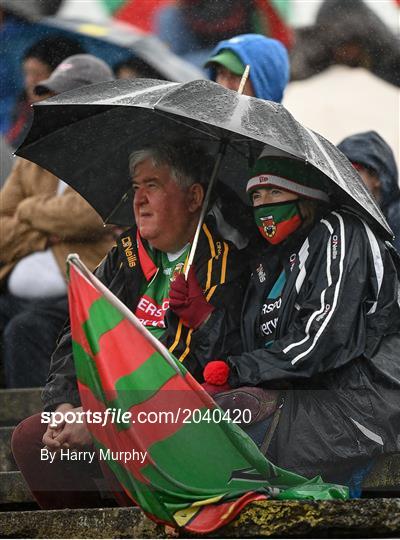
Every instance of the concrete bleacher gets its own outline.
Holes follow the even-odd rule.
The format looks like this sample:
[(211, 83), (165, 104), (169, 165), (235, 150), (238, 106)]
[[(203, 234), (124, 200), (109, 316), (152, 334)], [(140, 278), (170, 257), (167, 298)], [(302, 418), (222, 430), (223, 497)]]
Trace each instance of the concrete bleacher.
[[(41, 410), (40, 389), (22, 389), (18, 390), (0, 390), (0, 538), (164, 538), (168, 536), (165, 528), (148, 520), (139, 509), (110, 507), (110, 499), (104, 494), (105, 508), (44, 511), (39, 510), (14, 462), (10, 447), (11, 435), (15, 425), (24, 418)], [(211, 536), (223, 538), (283, 537), (352, 537), (356, 538), (370, 536), (379, 537), (398, 537), (400, 533), (400, 454), (382, 457), (365, 480), (363, 495), (370, 497), (347, 501), (261, 501), (247, 506), (237, 519)], [(185, 531), (182, 536), (189, 537)]]

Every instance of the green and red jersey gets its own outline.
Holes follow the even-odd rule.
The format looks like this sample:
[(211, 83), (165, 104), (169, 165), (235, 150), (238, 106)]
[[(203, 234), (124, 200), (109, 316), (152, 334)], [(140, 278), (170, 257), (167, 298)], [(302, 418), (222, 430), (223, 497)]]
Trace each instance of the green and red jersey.
[(189, 252), (189, 243), (177, 253), (172, 254), (159, 251), (150, 247), (146, 249), (138, 234), (137, 236), (139, 260), (144, 274), (144, 279), (140, 291), (140, 297), (136, 307), (135, 314), (143, 325), (154, 335), (158, 338), (164, 333), (165, 325), (164, 318), (165, 314), (169, 307), (169, 294), (170, 286), (175, 274), (182, 272), (186, 260)]

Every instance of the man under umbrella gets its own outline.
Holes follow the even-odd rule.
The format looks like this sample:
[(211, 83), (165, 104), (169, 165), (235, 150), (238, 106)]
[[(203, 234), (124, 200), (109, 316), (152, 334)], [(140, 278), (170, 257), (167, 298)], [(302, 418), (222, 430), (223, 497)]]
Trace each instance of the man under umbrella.
[[(279, 104), (240, 95), (209, 81), (196, 81), (182, 85), (158, 81), (136, 80), (100, 85), (87, 94), (77, 92), (55, 102), (37, 106), (38, 112), (37, 121), (25, 146), (19, 150), (20, 154), (32, 158), (54, 170), (64, 170), (70, 181), (86, 195), (104, 216), (108, 216), (127, 188), (123, 172), (115, 176), (115, 167), (127, 162), (128, 148), (140, 149), (138, 140), (158, 141), (163, 133), (173, 130), (204, 140), (211, 152), (219, 141), (218, 161), (224, 178), (229, 178), (231, 185), (250, 157), (254, 156), (260, 143), (264, 142), (266, 155), (277, 158), (296, 159), (306, 168), (306, 179), (314, 170), (329, 181), (329, 198), (353, 209), (382, 241), (391, 237), (391, 231), (352, 166), (334, 146), (321, 136), (302, 126)], [(334, 275), (317, 266), (309, 268), (310, 238), (300, 253), (289, 251), (297, 257), (289, 261), (299, 274), (299, 279), (292, 273), (290, 304), (294, 309), (285, 310), (289, 323), (303, 304), (296, 297), (296, 293), (314, 292), (324, 278), (330, 284)], [(321, 300), (315, 312), (313, 306), (304, 301), (305, 320), (311, 309), (315, 324), (311, 329), (319, 328), (337, 312), (332, 307), (333, 300), (317, 294), (316, 298)], [(89, 171), (93, 180), (91, 185), (80, 183), (77, 173), (79, 163), (87, 164), (93, 149), (97, 152), (112, 135), (114, 144), (107, 146), (99, 159), (90, 163)], [(255, 266), (254, 279), (267, 286), (276, 275), (270, 273), (272, 261), (266, 252), (268, 266)], [(177, 278), (179, 287), (173, 286), (179, 310), (191, 296), (200, 299), (199, 294), (186, 294), (179, 284), (182, 279)], [(332, 236), (332, 261), (341, 268), (341, 255), (352, 253), (352, 249), (343, 251)], [(221, 359), (238, 359), (235, 364), (240, 370), (243, 357), (249, 370), (244, 369), (243, 378), (251, 376), (251, 367), (246, 354), (233, 354)], [(378, 278), (376, 283), (372, 272), (369, 279), (363, 281), (374, 297), (381, 275), (378, 265), (374, 273)], [(265, 216), (265, 227), (272, 236), (278, 229), (271, 213)], [(377, 306), (360, 306), (360, 311), (365, 315), (371, 307), (370, 320), (376, 319), (372, 309), (379, 309), (384, 298), (380, 297)], [(71, 165), (66, 159), (70, 150), (64, 142), (69, 140), (74, 147), (76, 161)], [(313, 248), (320, 258), (329, 256), (326, 247), (321, 251), (319, 244)], [(300, 445), (313, 465), (315, 454), (308, 452), (308, 444)], [(285, 219), (296, 224), (302, 221), (296, 212)], [(66, 111), (75, 119), (74, 123), (66, 126), (64, 120)], [(330, 338), (323, 342), (333, 348), (338, 342)], [(194, 330), (187, 345), (188, 355), (195, 336)], [(50, 140), (57, 153), (46, 152)], [(258, 313), (255, 303), (255, 320), (260, 318), (263, 305)], [(365, 421), (357, 415), (353, 418), (365, 427)], [(102, 186), (101, 194), (93, 188), (96, 182)], [(207, 326), (218, 313), (212, 313), (209, 320), (203, 323)], [(300, 449), (295, 440), (293, 445), (285, 450)], [(103, 174), (98, 181), (100, 169), (107, 173), (107, 183)], [(343, 313), (355, 308), (350, 301)], [(152, 216), (145, 211), (142, 215), (146, 221)], [(272, 329), (277, 321), (265, 321)], [(304, 396), (311, 390), (307, 380)], [(47, 127), (46, 118), (52, 118), (53, 124)], [(267, 306), (265, 314), (271, 314), (272, 306)], [(253, 323), (252, 330), (256, 332), (260, 325)], [(269, 179), (268, 170), (264, 176), (261, 170), (261, 178)], [(130, 259), (132, 265), (137, 264), (137, 257)], [(312, 270), (322, 279), (313, 279)], [(96, 126), (96, 138), (90, 135)], [(262, 400), (269, 409), (270, 400)], [(284, 172), (271, 176), (288, 176)], [(342, 290), (334, 285), (335, 294)], [(360, 293), (360, 289), (354, 286), (354, 293)], [(195, 313), (206, 313), (196, 307)], [(108, 129), (101, 131), (106, 121)], [(368, 262), (364, 269), (373, 268)], [(357, 275), (352, 273), (350, 277), (357, 280)], [(261, 352), (269, 358), (268, 350)], [(185, 320), (188, 316), (182, 313), (181, 318)], [(265, 297), (260, 295), (261, 302), (265, 302)], [(389, 274), (389, 279), (395, 278), (394, 274)], [(192, 168), (196, 162), (191, 158)], [(340, 340), (341, 334), (333, 336)], [(108, 167), (111, 159), (114, 166)], [(302, 428), (296, 425), (297, 433)], [(360, 223), (361, 231), (366, 228)], [(327, 352), (321, 349), (321, 356)], [(329, 235), (329, 223), (326, 229)], [(354, 329), (354, 324), (347, 329)]]
[[(201, 373), (206, 362), (218, 355), (239, 352), (240, 342), (238, 331), (241, 304), (247, 276), (244, 270), (244, 261), (239, 252), (218, 234), (214, 218), (210, 214), (203, 225), (194, 261), (186, 281), (175, 278), (184, 268), (192, 240), (198, 223), (204, 197), (204, 188), (212, 171), (210, 157), (198, 145), (185, 141), (158, 144), (135, 151), (130, 157), (130, 169), (134, 194), (133, 209), (137, 225), (123, 233), (96, 272), (101, 281), (129, 307), (146, 327), (202, 382)], [(84, 462), (68, 463), (68, 475), (65, 474), (65, 463), (57, 461), (52, 464), (40, 460), (42, 441), (52, 451), (66, 447), (79, 449), (91, 444), (92, 440), (85, 424), (61, 424), (56, 428), (42, 424), (39, 414), (25, 420), (18, 426), (13, 435), (13, 451), (19, 467), (41, 507), (45, 508), (90, 506), (101, 503), (92, 477), (98, 472), (96, 464), (90, 465)], [(49, 375), (44, 394), (44, 407), (46, 411), (80, 411), (80, 402), (72, 354), (71, 335), (69, 329), (63, 335), (53, 356)]]

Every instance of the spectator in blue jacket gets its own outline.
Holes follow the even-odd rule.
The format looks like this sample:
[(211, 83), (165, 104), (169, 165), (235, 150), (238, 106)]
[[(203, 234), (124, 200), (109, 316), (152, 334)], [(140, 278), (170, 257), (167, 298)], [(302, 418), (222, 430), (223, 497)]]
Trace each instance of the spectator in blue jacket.
[(400, 252), (400, 192), (398, 171), (393, 153), (390, 147), (380, 135), (374, 131), (366, 132), (355, 134), (344, 139), (337, 147), (341, 150), (357, 169), (365, 184), (369, 189), (379, 205), (395, 235), (394, 244), (398, 252)]
[(258, 34), (243, 34), (221, 42), (215, 47), (205, 65), (209, 70), (211, 79), (229, 89), (237, 90), (246, 65), (250, 65), (249, 77), (244, 90), (244, 94), (267, 100), (278, 102), (282, 101), (285, 88), (289, 80), (290, 68), (287, 50), (281, 42)]

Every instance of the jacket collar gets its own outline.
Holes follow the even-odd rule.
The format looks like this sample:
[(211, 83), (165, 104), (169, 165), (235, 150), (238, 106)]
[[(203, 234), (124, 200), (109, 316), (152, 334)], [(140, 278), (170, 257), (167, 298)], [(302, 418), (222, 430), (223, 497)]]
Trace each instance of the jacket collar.
[(137, 242), (139, 259), (142, 270), (145, 277), (148, 282), (153, 278), (156, 273), (158, 269), (156, 265), (148, 253), (145, 247), (141, 238), (138, 229), (136, 232), (136, 238)]

